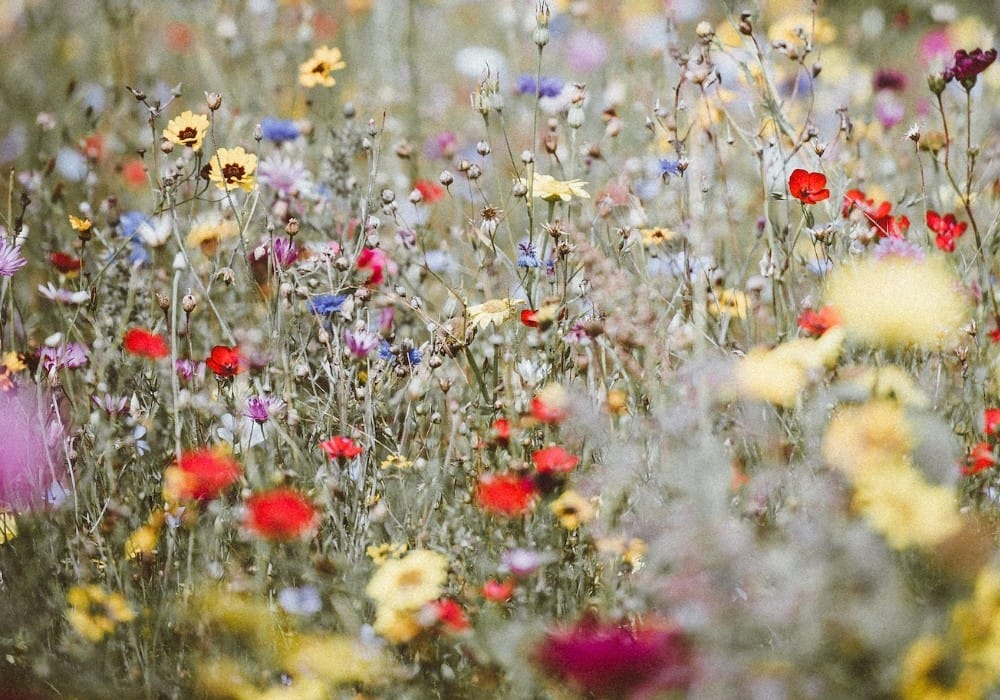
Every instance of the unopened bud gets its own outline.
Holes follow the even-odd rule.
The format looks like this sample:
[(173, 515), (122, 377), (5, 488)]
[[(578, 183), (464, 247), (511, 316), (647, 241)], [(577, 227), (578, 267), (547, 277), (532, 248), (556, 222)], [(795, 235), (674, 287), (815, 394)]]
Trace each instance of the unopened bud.
[(287, 222), (285, 228), (285, 233), (291, 237), (293, 237), (298, 233), (300, 226), (299, 222), (296, 218), (292, 217)]
[(165, 310), (169, 309), (170, 305), (170, 300), (167, 294), (158, 292), (156, 295), (157, 302), (161, 310)]
[(216, 111), (221, 107), (223, 99), (221, 94), (216, 92), (206, 92), (205, 95), (207, 107), (212, 111)]
[(189, 292), (182, 299), (182, 308), (186, 314), (190, 314), (195, 308), (197, 304), (197, 300), (195, 296)]
[(170, 154), (174, 149), (174, 144), (167, 140), (163, 140), (160, 145), (160, 149), (162, 153), (166, 154)]
[(439, 175), (438, 180), (441, 185), (445, 187), (449, 187), (454, 181), (454, 177), (451, 172), (447, 170), (443, 170)]

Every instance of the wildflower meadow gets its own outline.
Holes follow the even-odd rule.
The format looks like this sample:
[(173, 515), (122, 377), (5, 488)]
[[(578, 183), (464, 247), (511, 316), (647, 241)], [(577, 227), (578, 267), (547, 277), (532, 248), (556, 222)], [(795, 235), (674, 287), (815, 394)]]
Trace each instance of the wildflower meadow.
[(177, 0), (0, 1), (0, 698), (424, 699), (465, 698), (975, 699), (1000, 696), (1000, 79), (996, 2), (840, 0)]

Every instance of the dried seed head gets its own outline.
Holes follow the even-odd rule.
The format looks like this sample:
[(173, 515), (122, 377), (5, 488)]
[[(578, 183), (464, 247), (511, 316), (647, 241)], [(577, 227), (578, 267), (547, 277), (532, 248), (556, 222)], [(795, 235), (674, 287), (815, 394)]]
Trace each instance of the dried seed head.
[(188, 292), (182, 299), (182, 308), (186, 314), (190, 314), (195, 308), (197, 304), (197, 299), (192, 293)]
[(157, 292), (156, 295), (157, 302), (160, 308), (165, 311), (170, 308), (170, 301), (169, 296), (161, 292)]
[(205, 95), (207, 107), (212, 111), (216, 111), (221, 107), (223, 99), (221, 94), (216, 92), (206, 92)]

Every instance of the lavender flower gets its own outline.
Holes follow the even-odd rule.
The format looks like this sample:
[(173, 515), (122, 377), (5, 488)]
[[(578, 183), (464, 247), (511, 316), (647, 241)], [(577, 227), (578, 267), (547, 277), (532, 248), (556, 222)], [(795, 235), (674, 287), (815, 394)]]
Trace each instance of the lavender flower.
[(658, 161), (658, 173), (659, 177), (665, 180), (672, 176), (679, 176), (682, 171), (680, 167), (680, 162), (676, 159), (665, 158)]
[(278, 603), (287, 613), (296, 615), (307, 616), (319, 612), (322, 608), (322, 600), (319, 592), (314, 586), (306, 585), (301, 587), (291, 587), (282, 589), (278, 595)]
[(123, 395), (119, 396), (114, 396), (106, 392), (103, 396), (95, 395), (91, 397), (93, 403), (110, 417), (114, 417), (128, 412), (128, 397)]
[(347, 349), (354, 356), (360, 359), (365, 358), (379, 343), (380, 339), (377, 334), (367, 331), (360, 331), (356, 333), (348, 330), (344, 332), (344, 338)]
[(908, 258), (919, 261), (923, 260), (925, 256), (924, 251), (916, 244), (906, 239), (893, 236), (889, 236), (880, 240), (873, 249), (873, 256), (879, 259), (890, 257), (897, 257)]
[(252, 420), (260, 424), (264, 423), (272, 417), (281, 413), (286, 408), (286, 403), (282, 400), (276, 397), (265, 395), (258, 395), (249, 397), (242, 412), (243, 416)]
[(45, 285), (39, 285), (38, 290), (41, 295), (47, 299), (61, 303), (70, 304), (81, 304), (90, 300), (90, 291), (82, 290), (76, 292), (62, 288), (57, 288), (50, 282)]
[(283, 198), (288, 199), (298, 196), (311, 194), (313, 187), (310, 173), (301, 161), (292, 159), (279, 155), (272, 155), (260, 161), (257, 171), (257, 177), (259, 182), (275, 191)]
[(81, 367), (87, 364), (86, 347), (80, 343), (76, 342), (70, 342), (54, 347), (44, 347), (39, 353), (39, 359), (42, 366), (47, 372), (52, 373), (62, 368), (73, 369)]
[(47, 495), (62, 475), (63, 471), (60, 447), (64, 431), (63, 424), (49, 397), (35, 386), (30, 384), (24, 387), (12, 387), (0, 392), (0, 432), (4, 437), (4, 445), (0, 453), (0, 506), (20, 511), (42, 506), (47, 502)]
[(10, 245), (5, 238), (0, 238), (0, 276), (4, 276), (9, 277), (22, 268), (27, 264), (27, 259), (22, 256), (18, 245)]
[(185, 381), (190, 381), (197, 372), (199, 363), (187, 358), (181, 358), (176, 361), (175, 370), (179, 378)]
[(566, 84), (560, 78), (543, 76), (536, 80), (535, 76), (528, 74), (522, 74), (516, 79), (515, 90), (518, 94), (525, 95), (537, 95), (540, 97), (558, 97)]
[(542, 263), (538, 256), (537, 248), (528, 239), (524, 239), (517, 244), (518, 254), (517, 264), (519, 267), (536, 268), (541, 267)]
[(527, 577), (536, 571), (542, 565), (542, 559), (538, 552), (521, 548), (515, 548), (505, 552), (502, 557), (502, 563), (504, 568), (516, 577)]

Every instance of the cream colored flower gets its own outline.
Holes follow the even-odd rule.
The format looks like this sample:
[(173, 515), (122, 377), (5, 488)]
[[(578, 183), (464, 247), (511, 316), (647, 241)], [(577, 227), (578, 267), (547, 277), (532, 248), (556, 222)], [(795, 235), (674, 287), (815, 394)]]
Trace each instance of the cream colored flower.
[(387, 560), (376, 570), (365, 589), (366, 595), (377, 603), (379, 610), (385, 608), (395, 610), (416, 610), (426, 603), (440, 597), (443, 585), (447, 578), (448, 561), (442, 554), (428, 550), (419, 549), (410, 551), (404, 558)]
[(258, 160), (256, 155), (248, 153), (240, 146), (232, 149), (224, 148), (219, 148), (210, 160), (209, 179), (221, 189), (228, 191), (241, 187), (244, 191), (250, 191), (254, 185), (254, 173), (257, 167)]
[(318, 86), (331, 87), (335, 85), (337, 81), (331, 76), (332, 71), (341, 70), (346, 67), (339, 49), (322, 46), (316, 49), (312, 57), (299, 65), (299, 83), (304, 87), (310, 88)]
[(838, 326), (829, 330), (818, 338), (800, 338), (785, 342), (772, 349), (753, 348), (738, 363), (736, 369), (736, 382), (739, 393), (744, 397), (768, 402), (785, 407), (793, 407), (805, 389), (821, 377), (826, 369), (834, 366), (839, 358), (844, 337), (843, 332)]
[(169, 142), (179, 145), (189, 147), (194, 151), (200, 150), (210, 125), (209, 119), (206, 115), (193, 113), (189, 110), (183, 112), (178, 116), (170, 120), (162, 133), (162, 137)]
[(573, 490), (566, 490), (549, 505), (549, 509), (556, 517), (564, 528), (568, 530), (576, 530), (580, 525), (590, 521), (595, 516), (595, 510), (590, 501)]
[(526, 303), (520, 299), (504, 298), (502, 299), (492, 299), (480, 304), (468, 307), (467, 311), (468, 319), (482, 330), (492, 323), (497, 327), (514, 316), (517, 306)]
[[(582, 187), (588, 183), (575, 179), (560, 181), (551, 176), (534, 172), (530, 188), (533, 197), (539, 198), (549, 202), (563, 201), (568, 203), (574, 197), (589, 199), (590, 195)], [(521, 183), (528, 188), (527, 181), (522, 178)]]

